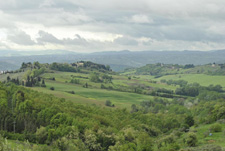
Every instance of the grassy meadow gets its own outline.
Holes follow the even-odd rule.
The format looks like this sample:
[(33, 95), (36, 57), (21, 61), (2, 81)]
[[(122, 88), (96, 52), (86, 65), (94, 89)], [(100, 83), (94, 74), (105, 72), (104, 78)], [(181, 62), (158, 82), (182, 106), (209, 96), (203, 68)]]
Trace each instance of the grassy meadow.
[[(115, 91), (111, 90), (107, 90), (98, 88), (99, 89), (93, 88), (84, 88), (80, 85), (62, 82), (61, 81), (57, 81), (57, 77), (56, 76), (56, 81), (47, 80), (46, 83), (47, 88), (35, 87), (31, 89), (33, 89), (42, 92), (55, 95), (56, 96), (62, 98), (64, 98), (71, 101), (84, 104), (89, 103), (93, 104), (104, 105), (106, 100), (110, 100), (117, 107), (125, 108), (129, 108), (133, 104), (140, 104), (140, 102), (145, 100), (149, 100), (153, 98), (153, 96), (148, 95), (144, 95), (133, 93)], [(76, 94), (71, 94), (65, 91), (74, 91), (75, 93)], [(55, 89), (54, 91), (50, 90), (50, 87), (54, 87)]]
[(208, 86), (212, 84), (215, 85), (219, 84), (220, 85), (223, 87), (225, 87), (225, 76), (212, 75), (200, 74), (180, 74), (176, 75), (169, 75), (165, 76), (155, 79), (155, 80), (159, 81), (163, 79), (168, 80), (184, 80), (190, 82), (188, 83), (192, 83), (196, 82), (203, 86)]
[[(133, 104), (140, 104), (140, 102), (154, 98), (153, 96), (141, 94), (125, 92), (115, 91), (117, 90), (111, 90), (101, 89), (101, 83), (96, 83), (89, 80), (90, 75), (87, 73), (62, 72), (59, 71), (50, 71), (41, 75), (41, 76), (45, 81), (47, 88), (39, 87), (32, 87), (32, 89), (42, 92), (54, 95), (61, 98), (78, 103), (85, 104), (91, 104), (104, 105), (106, 100), (110, 100), (116, 107), (125, 108), (129, 108)], [(151, 88), (163, 88), (175, 91), (179, 86), (172, 85), (168, 85), (159, 81), (163, 79), (168, 80), (184, 80), (189, 82), (187, 83), (192, 83), (196, 82), (203, 86), (208, 86), (211, 84), (215, 85), (220, 84), (224, 89), (225, 85), (225, 76), (215, 76), (203, 74), (186, 74), (166, 75), (159, 78), (155, 78), (154, 76), (148, 75), (128, 75), (124, 73), (120, 74), (112, 74), (112, 83), (102, 83), (106, 86), (111, 86), (116, 88), (119, 87), (126, 87), (143, 86)], [(22, 79), (24, 76), (24, 72), (20, 72), (22, 73), (17, 73), (0, 75), (0, 80), (5, 81), (8, 75), (12, 78), (17, 78)], [(79, 79), (79, 84), (70, 83), (71, 78)], [(84, 89), (83, 85), (88, 82), (89, 87)], [(54, 91), (50, 90), (50, 87), (54, 87), (56, 89)], [(67, 93), (74, 90), (75, 94)], [(55, 81), (50, 79), (54, 77)], [(127, 78), (130, 77), (130, 79)]]

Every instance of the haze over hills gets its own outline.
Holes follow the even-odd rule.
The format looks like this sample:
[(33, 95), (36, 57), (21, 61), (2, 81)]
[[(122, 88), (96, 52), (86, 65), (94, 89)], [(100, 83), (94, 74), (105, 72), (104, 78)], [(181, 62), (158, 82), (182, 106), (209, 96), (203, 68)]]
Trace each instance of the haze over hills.
[(212, 63), (214, 62), (219, 63), (224, 63), (225, 50), (203, 51), (130, 51), (126, 50), (122, 51), (97, 52), (93, 53), (77, 53), (69, 51), (60, 50), (34, 51), (16, 51), (10, 50), (12, 51), (0, 51), (0, 70), (13, 70), (18, 69), (24, 60), (27, 62), (31, 62), (38, 61), (41, 63), (64, 62), (70, 63), (83, 60), (86, 61), (90, 61), (111, 66), (114, 71), (120, 71), (126, 68), (140, 67), (149, 64), (159, 63), (172, 64), (182, 64), (180, 65), (188, 64), (192, 64), (196, 65)]

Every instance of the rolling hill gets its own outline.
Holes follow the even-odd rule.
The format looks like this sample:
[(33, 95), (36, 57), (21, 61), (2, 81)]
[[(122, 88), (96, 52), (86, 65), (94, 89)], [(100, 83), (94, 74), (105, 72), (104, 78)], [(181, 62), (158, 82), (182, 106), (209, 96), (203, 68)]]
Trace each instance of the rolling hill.
[[(129, 50), (123, 51), (100, 52), (92, 53), (76, 53), (68, 51), (61, 51), (59, 50), (55, 52), (53, 51), (47, 51), (46, 53), (42, 52), (21, 52), (12, 53), (18, 55), (10, 56), (11, 53), (5, 53), (4, 51), (0, 51), (0, 61), (6, 62), (6, 61), (11, 63), (16, 66), (20, 65), (25, 59), (27, 63), (28, 62), (40, 61), (38, 62), (42, 63), (65, 62), (70, 63), (83, 60), (86, 61), (90, 61), (111, 66), (114, 71), (121, 71), (127, 68), (138, 67), (145, 66), (143, 65), (150, 64), (160, 63), (169, 64), (178, 64), (183, 65), (188, 64), (201, 65), (211, 63), (224, 63), (225, 50), (203, 51), (133, 51), (127, 51)], [(0, 70), (4, 70), (1, 67)]]
[[(151, 64), (140, 68), (128, 70), (122, 73), (112, 71), (108, 66), (88, 61), (81, 61), (69, 64), (65, 63), (39, 64), (39, 62), (27, 63), (23, 63), (19, 70), (2, 74), (0, 76), (0, 116), (2, 120), (0, 124), (1, 129), (0, 134), (0, 149), (7, 150), (12, 150), (17, 147), (26, 150), (53, 150), (62, 151), (66, 150), (95, 151), (137, 150), (160, 151), (174, 150), (175, 151), (202, 151), (206, 150), (215, 151), (223, 151), (225, 147), (224, 138), (224, 115), (225, 85), (223, 75), (211, 75), (203, 69), (200, 74), (196, 71), (200, 68), (209, 70), (212, 65), (207, 65), (195, 66), (191, 65)], [(151, 71), (158, 71), (156, 75), (161, 74), (160, 78), (149, 74), (148, 70)]]

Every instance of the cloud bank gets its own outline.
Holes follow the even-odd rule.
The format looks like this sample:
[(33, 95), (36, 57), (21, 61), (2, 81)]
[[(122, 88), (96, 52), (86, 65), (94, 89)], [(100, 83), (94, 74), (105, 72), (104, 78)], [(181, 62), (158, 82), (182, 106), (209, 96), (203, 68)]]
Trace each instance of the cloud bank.
[(225, 0), (191, 0), (187, 1), (181, 0), (160, 0), (156, 1), (150, 0), (97, 0), (93, 1), (87, 0), (42, 0), (38, 1), (22, 0), (10, 0), (6, 1), (0, 0), (0, 50), (7, 50), (11, 49), (18, 50), (35, 50), (58, 49), (69, 50), (79, 52), (89, 52), (115, 50), (170, 50), (200, 50), (225, 49)]

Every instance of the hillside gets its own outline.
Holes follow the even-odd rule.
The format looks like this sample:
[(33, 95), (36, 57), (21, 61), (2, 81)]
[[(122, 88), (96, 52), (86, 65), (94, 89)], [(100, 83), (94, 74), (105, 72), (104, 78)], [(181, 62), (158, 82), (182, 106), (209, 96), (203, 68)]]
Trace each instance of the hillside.
[(196, 66), (192, 64), (181, 65), (175, 64), (168, 64), (158, 63), (156, 64), (148, 64), (145, 66), (139, 68), (135, 68), (127, 69), (123, 72), (121, 73), (125, 74), (129, 74), (144, 75), (149, 75), (153, 76), (158, 77), (166, 75), (188, 74), (197, 74), (216, 75), (225, 75), (225, 64), (216, 64), (216, 63), (204, 65), (198, 65)]
[(11, 70), (9, 71), (14, 70), (15, 70), (19, 68), (20, 66), (13, 63), (12, 63), (5, 61), (6, 62), (0, 61), (0, 71), (4, 71)]
[[(204, 71), (211, 70), (212, 65), (206, 65), (198, 66), (186, 65), (157, 64), (149, 65), (136, 69), (129, 70), (123, 73), (114, 72), (107, 66), (87, 61), (80, 61), (69, 64), (65, 63), (41, 64), (38, 62), (33, 62), (23, 63), (20, 69), (12, 72), (5, 73), (0, 75), (0, 101), (1, 135), (8, 138), (10, 142), (1, 141), (0, 147), (8, 147), (8, 150), (15, 149), (16, 143), (25, 150), (57, 150), (61, 151), (68, 150), (113, 151), (122, 150), (126, 151), (135, 150), (162, 151), (175, 150), (186, 151), (190, 150), (197, 151), (202, 150), (221, 151), (225, 148), (224, 137), (224, 115), (225, 89), (224, 76), (220, 75), (215, 76)], [(153, 75), (149, 75), (149, 71), (160, 71)], [(196, 73), (200, 68), (204, 69), (200, 73)], [(161, 77), (154, 77), (160, 73)], [(29, 139), (29, 143), (22, 142)]]

